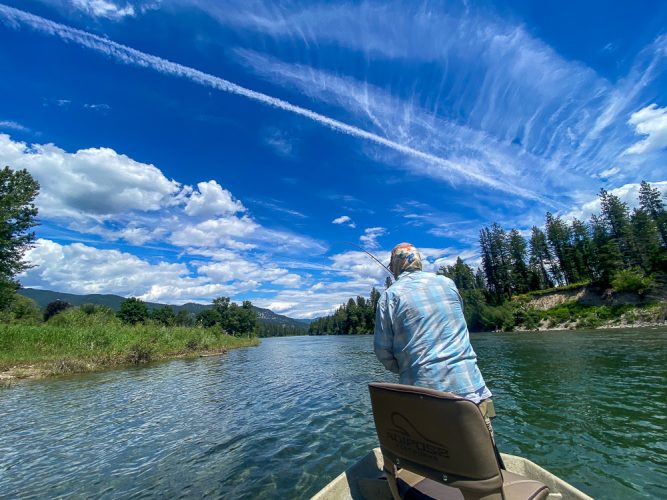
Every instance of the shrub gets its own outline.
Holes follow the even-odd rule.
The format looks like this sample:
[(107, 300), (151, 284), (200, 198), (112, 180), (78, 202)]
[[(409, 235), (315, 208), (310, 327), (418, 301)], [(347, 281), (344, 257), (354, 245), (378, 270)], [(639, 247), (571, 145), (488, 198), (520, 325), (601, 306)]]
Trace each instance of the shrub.
[(33, 300), (16, 293), (11, 301), (7, 312), (9, 321), (30, 324), (35, 324), (41, 322), (42, 316), (41, 311), (37, 305)]
[(71, 304), (64, 301), (59, 300), (55, 300), (55, 301), (48, 303), (44, 311), (44, 315), (43, 317), (44, 321), (48, 321), (51, 318), (71, 307)]
[(113, 310), (109, 307), (105, 305), (88, 303), (80, 305), (79, 309), (81, 312), (87, 315), (98, 314), (110, 315), (114, 315)]
[(632, 292), (642, 295), (654, 284), (652, 276), (646, 276), (639, 268), (632, 268), (619, 271), (612, 276), (611, 283), (613, 290), (617, 292)]
[(124, 323), (130, 324), (143, 323), (149, 317), (149, 313), (145, 303), (141, 300), (133, 297), (123, 300), (117, 315)]

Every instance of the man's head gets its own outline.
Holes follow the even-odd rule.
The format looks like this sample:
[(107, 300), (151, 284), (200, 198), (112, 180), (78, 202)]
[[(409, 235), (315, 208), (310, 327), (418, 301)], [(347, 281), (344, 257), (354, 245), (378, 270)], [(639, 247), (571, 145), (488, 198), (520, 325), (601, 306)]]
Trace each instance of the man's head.
[(405, 271), (415, 271), (422, 270), (422, 264), (420, 255), (416, 248), (411, 243), (400, 243), (394, 247), (391, 253), (390, 269), (395, 278)]

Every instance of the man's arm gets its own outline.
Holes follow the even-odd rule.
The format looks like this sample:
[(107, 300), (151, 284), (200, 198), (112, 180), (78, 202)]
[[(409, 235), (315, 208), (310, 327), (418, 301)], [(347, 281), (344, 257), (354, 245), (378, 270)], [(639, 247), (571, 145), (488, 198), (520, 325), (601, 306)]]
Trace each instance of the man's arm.
[(376, 355), (380, 362), (384, 365), (386, 369), (395, 373), (399, 373), (398, 363), (393, 352), (393, 331), (391, 321), (391, 316), (386, 293), (384, 293), (378, 302), (375, 321), (374, 344), (374, 350)]

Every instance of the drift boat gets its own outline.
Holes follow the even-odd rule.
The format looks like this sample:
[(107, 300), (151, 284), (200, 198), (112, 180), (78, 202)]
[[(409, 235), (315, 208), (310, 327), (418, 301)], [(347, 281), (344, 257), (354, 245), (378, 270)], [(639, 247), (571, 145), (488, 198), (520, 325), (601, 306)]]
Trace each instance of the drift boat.
[[(392, 500), (392, 495), (383, 470), (383, 458), (379, 447), (374, 449), (328, 484), (314, 496), (312, 500), (347, 500), (351, 499), (382, 500)], [(591, 500), (591, 497), (527, 459), (502, 453), (501, 456), (508, 472), (545, 484), (549, 489), (547, 500)]]
[(497, 453), (479, 408), (472, 402), (448, 393), (397, 384), (369, 384), (375, 423), (380, 445), (338, 476), (314, 496), (312, 500), (345, 500), (350, 499), (385, 500), (409, 498), (431, 499), (490, 500), (575, 500), (592, 498), (526, 458)]

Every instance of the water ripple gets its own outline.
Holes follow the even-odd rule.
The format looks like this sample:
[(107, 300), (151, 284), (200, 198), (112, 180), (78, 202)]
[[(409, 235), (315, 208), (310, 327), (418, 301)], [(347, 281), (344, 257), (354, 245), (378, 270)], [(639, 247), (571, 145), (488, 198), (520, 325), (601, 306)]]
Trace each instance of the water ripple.
[[(79, 497), (120, 498), (190, 497), (269, 498), (307, 498), (376, 444), (367, 387), (369, 381), (396, 381), (373, 357), (371, 337), (300, 338), (267, 339), (257, 348), (235, 350), (222, 357), (180, 360), (145, 367), (21, 384), (0, 394), (0, 495), (25, 498)], [(523, 335), (485, 334), (472, 336), (482, 370), (492, 390), (500, 417), (494, 423), (501, 450), (529, 457), (596, 497), (636, 498), (660, 496), (667, 481), (667, 400), (664, 381), (667, 375), (667, 332), (653, 331), (539, 334)]]

